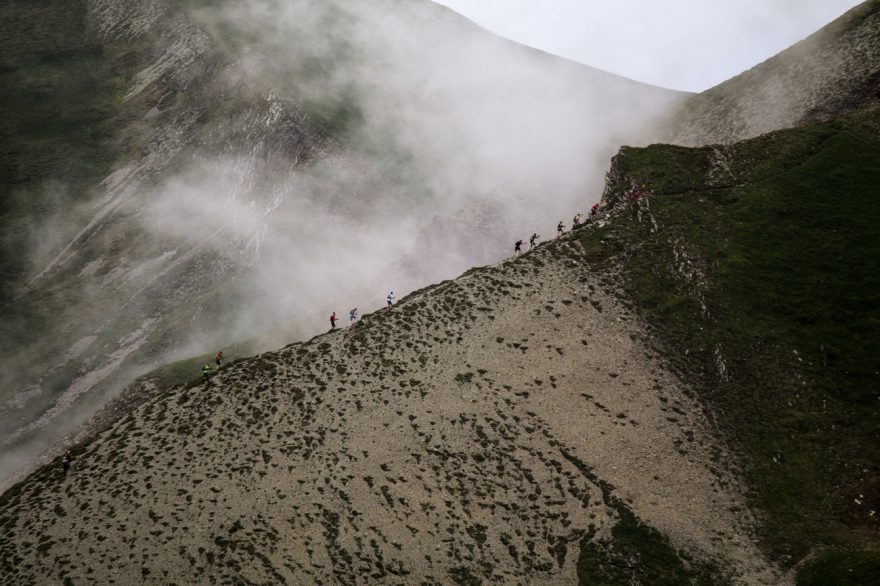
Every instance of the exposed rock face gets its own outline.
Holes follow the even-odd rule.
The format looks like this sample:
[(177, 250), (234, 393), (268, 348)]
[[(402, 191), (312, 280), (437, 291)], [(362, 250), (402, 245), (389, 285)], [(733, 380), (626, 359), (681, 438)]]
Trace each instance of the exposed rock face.
[(0, 574), (6, 583), (89, 582), (204, 583), (242, 578), (257, 583), (510, 583), (574, 584), (580, 547), (618, 548), (612, 529), (630, 509), (694, 558), (688, 564), (696, 574), (711, 566), (714, 579), (776, 584), (778, 579), (753, 547), (752, 521), (734, 480), (710, 461), (726, 451), (682, 382), (663, 368), (633, 315), (603, 291), (611, 282), (586, 270), (575, 240), (544, 245), (522, 258), (478, 271), (414, 294), (392, 308), (369, 315), (354, 326), (233, 365), (204, 386), (180, 387), (140, 408), (80, 452), (68, 477), (54, 467), (34, 476), (7, 496), (1, 510)]
[(803, 41), (736, 77), (690, 99), (674, 119), (671, 141), (679, 144), (694, 145), (735, 142), (808, 122), (824, 121), (876, 99), (875, 88), (880, 82), (880, 1), (868, 0)]

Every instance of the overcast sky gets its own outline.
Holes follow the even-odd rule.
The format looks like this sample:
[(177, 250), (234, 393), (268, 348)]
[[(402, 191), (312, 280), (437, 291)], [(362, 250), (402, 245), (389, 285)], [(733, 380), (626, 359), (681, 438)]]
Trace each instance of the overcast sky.
[(638, 80), (676, 89), (699, 91), (709, 88), (753, 66), (805, 37), (858, 4), (862, 0), (437, 0), (498, 34), (528, 45)]

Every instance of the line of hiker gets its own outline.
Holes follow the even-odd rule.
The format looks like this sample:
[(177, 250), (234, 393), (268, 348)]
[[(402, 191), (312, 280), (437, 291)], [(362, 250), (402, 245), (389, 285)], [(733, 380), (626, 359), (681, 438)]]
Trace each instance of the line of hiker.
[[(210, 384), (210, 378), (212, 370), (209, 364), (206, 362), (202, 367), (202, 372), (203, 380), (206, 384)], [(215, 355), (214, 359), (216, 366), (216, 371), (220, 371), (224, 362), (223, 351), (219, 350)]]
[[(626, 194), (627, 199), (632, 201), (648, 194), (643, 184), (640, 188), (634, 180)], [(582, 214), (578, 211), (572, 219), (572, 230), (576, 230), (587, 223), (582, 220)], [(209, 364), (205, 363), (202, 368), (203, 379), (206, 385), (210, 384), (212, 370)], [(538, 242), (541, 237), (540, 233), (534, 232), (529, 238), (529, 251), (538, 246)], [(588, 221), (593, 221), (599, 212), (601, 204), (597, 203), (591, 206), (588, 216)], [(356, 307), (348, 311), (349, 323), (354, 324), (358, 319), (358, 308)], [(386, 309), (391, 309), (396, 299), (394, 292), (390, 291), (386, 297)], [(520, 239), (514, 243), (514, 252), (517, 256), (523, 253), (524, 240)], [(216, 371), (220, 370), (223, 363), (223, 351), (218, 351), (215, 357)], [(335, 331), (339, 318), (334, 310), (329, 317), (331, 329)], [(562, 236), (566, 230), (565, 222), (561, 219), (557, 226), (557, 237)]]
[[(356, 307), (348, 311), (349, 323), (352, 324), (358, 320), (358, 308)], [(386, 308), (389, 309), (393, 306), (396, 298), (394, 292), (390, 291), (386, 297)], [(336, 329), (336, 325), (339, 319), (335, 311), (331, 313), (331, 314), (329, 319), (332, 331)]]
[[(572, 219), (572, 230), (576, 230), (587, 223), (582, 220), (582, 215), (579, 211)], [(541, 236), (537, 233), (533, 233), (529, 240), (529, 251), (536, 247)], [(564, 220), (560, 220), (557, 226), (557, 238), (563, 235), (566, 230), (566, 226)], [(593, 220), (598, 213), (600, 204), (596, 203), (590, 209), (588, 219)], [(514, 252), (518, 257), (522, 252), (523, 240), (519, 239), (514, 243)]]
[[(632, 200), (648, 194), (643, 184), (640, 189), (637, 183), (633, 181), (627, 193), (627, 199)], [(582, 214), (578, 211), (572, 219), (572, 230), (576, 230), (587, 223), (582, 220)], [(205, 363), (202, 368), (203, 379), (206, 385), (210, 384), (212, 370), (209, 364)], [(541, 237), (540, 233), (534, 232), (529, 238), (529, 251), (538, 246), (538, 242)], [(588, 220), (593, 221), (599, 212), (600, 204), (596, 203), (589, 209)], [(358, 319), (358, 308), (356, 307), (348, 311), (349, 322), (353, 325)], [(390, 291), (386, 297), (386, 309), (391, 309), (396, 299), (394, 292)], [(223, 363), (223, 351), (218, 351), (215, 357), (216, 371), (220, 371)], [(520, 239), (514, 243), (514, 252), (517, 256), (523, 253), (524, 240)], [(329, 317), (331, 331), (336, 329), (339, 318), (334, 310)], [(557, 237), (562, 236), (566, 230), (565, 222), (561, 219), (557, 226)]]
[(640, 184), (636, 181), (632, 180), (629, 187), (625, 193), (625, 200), (628, 202), (636, 202), (650, 195), (650, 192), (645, 184)]

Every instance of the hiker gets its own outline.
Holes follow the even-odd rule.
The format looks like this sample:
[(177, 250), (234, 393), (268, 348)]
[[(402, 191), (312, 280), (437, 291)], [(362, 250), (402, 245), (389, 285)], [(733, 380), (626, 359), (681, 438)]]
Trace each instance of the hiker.
[(394, 302), (394, 293), (392, 290), (388, 295), (386, 299), (387, 301), (387, 308), (390, 309)]
[(357, 318), (357, 308), (356, 308), (349, 310), (349, 314), (350, 322), (354, 322)]
[(631, 202), (637, 201), (639, 198), (639, 185), (635, 180), (631, 180), (630, 185), (626, 192), (626, 201)]
[(598, 212), (599, 204), (597, 203), (591, 207), (590, 212), (590, 218), (592, 218), (596, 216)]
[(582, 214), (578, 213), (574, 216), (573, 221), (573, 230), (577, 229), (579, 227), (581, 218), (581, 215)]
[(203, 380), (207, 383), (211, 382), (210, 381), (210, 374), (211, 370), (209, 364), (205, 363), (202, 368)]
[(530, 237), (529, 243), (530, 241), (530, 250), (536, 246), (536, 242), (540, 237), (541, 236), (536, 233), (532, 233), (534, 234)]
[(557, 237), (561, 236), (564, 232), (564, 228), (565, 228), (563, 220), (560, 220), (557, 226)]
[(215, 356), (215, 362), (217, 366), (218, 371), (223, 363), (223, 354), (222, 350), (219, 350)]
[(71, 451), (67, 450), (63, 456), (62, 461), (62, 465), (64, 474), (67, 475), (69, 472), (72, 463), (73, 457)]
[(521, 239), (515, 242), (515, 255), (519, 255), (521, 252), (521, 247), (523, 243)]
[(337, 321), (337, 317), (335, 312), (334, 311), (330, 317), (331, 329), (335, 329), (336, 321)]

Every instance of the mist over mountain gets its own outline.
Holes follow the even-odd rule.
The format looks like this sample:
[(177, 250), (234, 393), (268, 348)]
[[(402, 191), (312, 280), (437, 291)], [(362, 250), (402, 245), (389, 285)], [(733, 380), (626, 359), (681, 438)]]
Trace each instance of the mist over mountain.
[(130, 404), (74, 447), (74, 468), (65, 474), (56, 462), (43, 466), (0, 496), (0, 578), (11, 583), (231, 583), (628, 584), (870, 584), (880, 568), (877, 540), (880, 467), (872, 447), (878, 424), (875, 387), (880, 313), (877, 226), (880, 206), (868, 188), (880, 174), (880, 105), (869, 105), (829, 122), (780, 131), (728, 146), (623, 148), (612, 160), (599, 215), (585, 225), (523, 254), (412, 293), (390, 308), (371, 312), (352, 325), (229, 364), (211, 377), (152, 388), (143, 380)]
[[(0, 526), (0, 583), (338, 583), (823, 584), (872, 583), (880, 570), (880, 466), (876, 454), (880, 247), (875, 187), (880, 179), (879, 0), (869, 0), (795, 47), (712, 90), (692, 96), (640, 84), (504, 41), (430, 1), (212, 1), (15, 0), (0, 7), (0, 272), (0, 333), (7, 349), (0, 362)], [(512, 241), (539, 231), (545, 240), (596, 201), (598, 212), (579, 228), (510, 259)], [(327, 332), (327, 315), (355, 306), (364, 319)], [(229, 363), (202, 381), (198, 369), (221, 347)], [(61, 448), (74, 452), (73, 470), (57, 461)], [(392, 288), (401, 302), (378, 311)]]
[[(2, 471), (16, 468), (50, 439), (57, 439), (127, 382), (156, 366), (276, 329), (293, 339), (319, 330), (331, 308), (377, 306), (389, 288), (401, 292), (505, 255), (514, 232), (551, 230), (533, 219), (569, 216), (598, 198), (605, 163), (620, 143), (641, 144), (653, 137), (651, 121), (681, 102), (685, 95), (632, 82), (498, 39), (446, 9), (425, 1), (326, 2), (253, 0), (245, 3), (85, 0), (73, 2), (9, 3), (3, 8), (2, 131), (3, 144), (2, 335), (10, 350), (2, 355)], [(431, 232), (444, 223), (456, 231)]]

